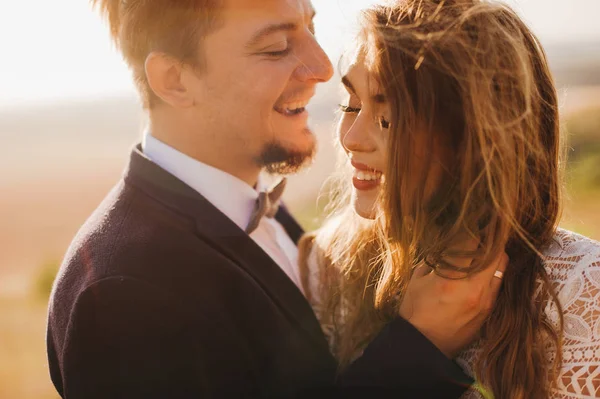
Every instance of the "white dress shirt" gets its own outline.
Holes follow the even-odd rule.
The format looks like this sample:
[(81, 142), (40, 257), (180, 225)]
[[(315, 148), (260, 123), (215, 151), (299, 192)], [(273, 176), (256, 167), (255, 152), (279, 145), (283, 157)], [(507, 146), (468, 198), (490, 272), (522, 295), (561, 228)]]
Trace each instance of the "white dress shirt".
[[(245, 182), (221, 170), (205, 164), (186, 155), (153, 137), (150, 133), (145, 133), (142, 145), (144, 154), (153, 162), (192, 188), (204, 197), (237, 225), (240, 229), (245, 231), (256, 205), (259, 193), (265, 189), (260, 178), (256, 190)], [(302, 292), (303, 291), (299, 276), (297, 247), (288, 235), (282, 225), (273, 218), (263, 217), (256, 230), (250, 234), (250, 238), (254, 240), (280, 267)]]

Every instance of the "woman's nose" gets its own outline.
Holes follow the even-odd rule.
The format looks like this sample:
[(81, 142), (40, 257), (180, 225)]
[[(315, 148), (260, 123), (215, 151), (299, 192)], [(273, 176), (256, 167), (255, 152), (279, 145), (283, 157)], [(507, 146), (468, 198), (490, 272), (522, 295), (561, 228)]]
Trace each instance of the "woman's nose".
[(340, 138), (342, 146), (349, 152), (362, 152), (366, 153), (373, 152), (376, 150), (374, 141), (370, 137), (367, 127), (361, 125), (357, 119), (354, 124), (346, 131), (342, 134)]

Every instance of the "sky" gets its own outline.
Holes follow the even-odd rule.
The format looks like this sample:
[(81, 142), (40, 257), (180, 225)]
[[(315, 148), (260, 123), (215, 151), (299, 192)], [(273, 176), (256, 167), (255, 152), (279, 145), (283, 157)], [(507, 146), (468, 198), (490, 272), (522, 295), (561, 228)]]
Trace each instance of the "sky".
[[(0, 109), (11, 106), (68, 99), (133, 94), (134, 90), (128, 69), (110, 42), (106, 25), (91, 8), (87, 0), (32, 0), (22, 1), (0, 0)], [(545, 44), (579, 41), (600, 41), (600, 0), (508, 0), (520, 13)], [(316, 26), (318, 39), (328, 54), (335, 58), (341, 53), (343, 45), (353, 38), (354, 24), (358, 10), (378, 1), (376, 0), (312, 0), (317, 11)]]

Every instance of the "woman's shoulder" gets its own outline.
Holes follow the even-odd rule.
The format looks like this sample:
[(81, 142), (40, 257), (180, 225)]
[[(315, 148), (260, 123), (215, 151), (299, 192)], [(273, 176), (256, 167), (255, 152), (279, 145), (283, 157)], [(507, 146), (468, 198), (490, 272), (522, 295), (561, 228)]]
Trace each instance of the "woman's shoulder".
[(564, 284), (575, 279), (587, 276), (590, 278), (598, 280), (597, 282), (600, 286), (600, 243), (582, 235), (563, 229), (558, 229), (555, 234), (552, 241), (543, 253), (546, 270), (551, 281), (560, 284)]
[[(600, 243), (584, 236), (560, 228), (556, 233), (553, 242), (543, 254), (549, 278), (555, 287), (558, 298), (562, 308), (563, 322), (563, 343), (562, 347), (563, 363), (554, 397), (567, 397), (562, 395), (582, 394), (582, 386), (597, 386), (595, 369), (600, 365)], [(545, 311), (551, 321), (556, 325), (558, 321), (557, 308), (549, 303)]]
[[(582, 386), (593, 386), (597, 373), (596, 368), (600, 366), (600, 243), (584, 236), (564, 229), (558, 229), (548, 247), (542, 252), (548, 277), (555, 288), (562, 308), (563, 323), (563, 364), (557, 381), (558, 385), (552, 391), (551, 398), (563, 398), (582, 393)], [(478, 356), (482, 342), (478, 341), (462, 353), (456, 360), (467, 374), (473, 375), (473, 367)], [(545, 308), (546, 315), (557, 328), (559, 316), (557, 307), (551, 301)], [(483, 398), (478, 392), (472, 388), (461, 399)], [(554, 358), (553, 348), (549, 348), (549, 357)]]
[(311, 232), (303, 236), (298, 243), (298, 264), (300, 277), (303, 291), (309, 302), (313, 305), (314, 294), (318, 289), (318, 280), (316, 277), (319, 268), (318, 259), (318, 254), (319, 250), (316, 242), (317, 232)]
[(583, 250), (588, 251), (590, 250), (600, 252), (600, 242), (594, 240), (590, 238), (568, 230), (560, 228), (558, 228), (554, 234), (553, 241), (545, 253), (554, 256), (563, 253), (569, 254), (573, 252), (577, 252)]
[(325, 249), (327, 244), (324, 241), (327, 225), (326, 225), (317, 230), (304, 235), (299, 242), (298, 246), (299, 258), (298, 264), (300, 271), (301, 281), (305, 295), (309, 302), (314, 307), (320, 305), (320, 298), (321, 285), (326, 259)]

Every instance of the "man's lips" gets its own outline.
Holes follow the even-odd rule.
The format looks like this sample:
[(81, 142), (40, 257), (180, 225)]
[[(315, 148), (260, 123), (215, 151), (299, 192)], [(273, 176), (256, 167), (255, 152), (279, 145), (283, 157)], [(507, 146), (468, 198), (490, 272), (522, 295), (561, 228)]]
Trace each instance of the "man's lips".
[(283, 108), (275, 107), (274, 110), (279, 113), (286, 116), (293, 116), (301, 114), (305, 112), (305, 107), (301, 106), (297, 107), (285, 107)]
[(314, 90), (309, 93), (305, 92), (301, 94), (293, 95), (281, 100), (274, 106), (274, 110), (282, 115), (291, 116), (297, 115), (303, 113), (306, 109), (306, 107), (314, 95), (315, 94)]
[(274, 107), (275, 111), (281, 114), (290, 116), (291, 115), (296, 115), (301, 113), (305, 111), (307, 105), (310, 99), (305, 99), (307, 100), (302, 100), (290, 102), (280, 105)]

